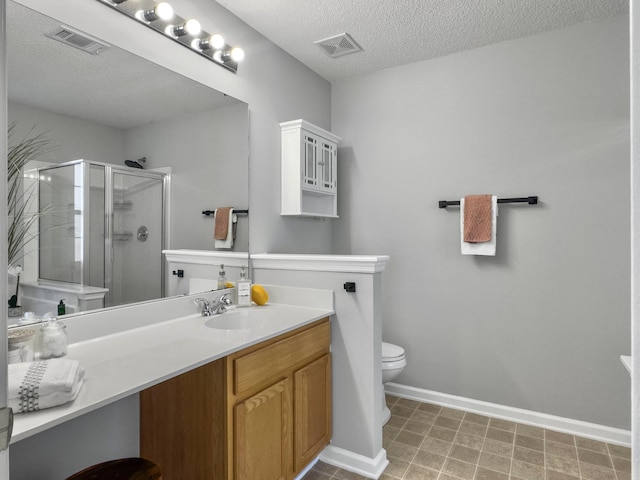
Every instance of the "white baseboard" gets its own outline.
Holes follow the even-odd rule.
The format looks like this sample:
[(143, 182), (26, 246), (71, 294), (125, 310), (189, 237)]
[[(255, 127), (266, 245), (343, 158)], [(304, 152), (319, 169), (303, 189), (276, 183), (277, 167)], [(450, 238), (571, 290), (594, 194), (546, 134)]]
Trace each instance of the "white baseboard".
[(294, 479), (295, 480), (302, 480), (307, 473), (314, 467), (318, 460), (318, 457), (317, 457), (309, 463)]
[(622, 446), (631, 447), (631, 431), (604, 426), (597, 424), (521, 409), (447, 394), (409, 386), (397, 384), (391, 382), (384, 385), (385, 392), (399, 397), (421, 401), (493, 417), (580, 436)]
[(389, 463), (386, 456), (386, 450), (382, 449), (375, 458), (370, 458), (329, 444), (319, 455), (320, 460), (326, 463), (357, 474), (373, 479), (378, 479), (382, 474)]

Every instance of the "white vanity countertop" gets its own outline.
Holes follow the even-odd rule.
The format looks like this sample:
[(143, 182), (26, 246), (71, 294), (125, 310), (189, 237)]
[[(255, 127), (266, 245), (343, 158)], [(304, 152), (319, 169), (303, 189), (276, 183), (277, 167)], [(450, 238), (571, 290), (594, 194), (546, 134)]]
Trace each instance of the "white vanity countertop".
[[(173, 377), (252, 345), (311, 323), (334, 313), (330, 308), (295, 306), (276, 303), (241, 309), (237, 308), (221, 315), (206, 317), (194, 314), (80, 341), (70, 344), (66, 358), (77, 359), (85, 370), (85, 382), (77, 398), (72, 402), (61, 406), (30, 413), (15, 415), (11, 444), (145, 389)], [(228, 320), (252, 323), (248, 328), (227, 330), (207, 327), (205, 321), (219, 321), (226, 316)]]

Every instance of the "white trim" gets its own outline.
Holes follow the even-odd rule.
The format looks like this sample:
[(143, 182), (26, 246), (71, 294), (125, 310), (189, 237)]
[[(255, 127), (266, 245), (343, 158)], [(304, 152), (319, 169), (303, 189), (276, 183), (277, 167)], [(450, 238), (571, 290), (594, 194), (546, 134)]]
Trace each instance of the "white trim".
[(335, 272), (362, 273), (376, 273), (383, 272), (390, 257), (385, 255), (377, 256), (355, 255), (328, 255), (306, 254), (270, 254), (251, 254), (252, 268), (259, 269)]
[(248, 266), (249, 253), (245, 252), (223, 252), (219, 251), (189, 250), (184, 250), (163, 250), (162, 252), (165, 256), (167, 262), (175, 262), (187, 264), (209, 265), (218, 266), (222, 263), (228, 266), (237, 267)]
[(335, 134), (302, 119), (295, 120), (279, 123), (282, 131), (292, 130), (303, 129), (332, 141), (336, 144), (340, 142), (341, 138)]
[(430, 403), (524, 424), (535, 426), (627, 447), (631, 447), (631, 431), (610, 427), (583, 421), (522, 409), (467, 398), (394, 383), (390, 382), (384, 385), (386, 393), (401, 397)]
[(386, 450), (382, 449), (375, 458), (370, 458), (329, 444), (320, 454), (319, 459), (323, 462), (360, 475), (373, 479), (378, 479), (389, 464), (386, 454)]

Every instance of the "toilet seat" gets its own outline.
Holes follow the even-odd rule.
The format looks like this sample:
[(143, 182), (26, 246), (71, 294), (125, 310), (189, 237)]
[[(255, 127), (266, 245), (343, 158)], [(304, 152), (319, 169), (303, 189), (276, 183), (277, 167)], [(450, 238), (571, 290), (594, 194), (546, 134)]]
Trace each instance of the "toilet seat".
[(407, 363), (405, 355), (405, 350), (400, 346), (385, 342), (382, 342), (381, 366), (383, 387), (381, 392), (383, 409), (382, 416), (382, 425), (385, 425), (391, 417), (391, 413), (386, 403), (384, 384), (391, 382), (402, 372)]
[(405, 358), (405, 350), (400, 346), (385, 342), (382, 342), (382, 360), (383, 364), (387, 364), (397, 362), (402, 362)]

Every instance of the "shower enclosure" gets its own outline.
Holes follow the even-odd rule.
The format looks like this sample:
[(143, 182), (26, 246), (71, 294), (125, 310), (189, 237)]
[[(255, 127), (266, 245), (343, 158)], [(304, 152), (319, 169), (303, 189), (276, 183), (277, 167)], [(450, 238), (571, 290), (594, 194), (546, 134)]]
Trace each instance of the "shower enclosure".
[(78, 160), (38, 170), (39, 201), (39, 279), (106, 288), (105, 307), (158, 298), (163, 294), (163, 272), (162, 251), (167, 241), (167, 200), (170, 176), (161, 173), (149, 172), (84, 160)]

